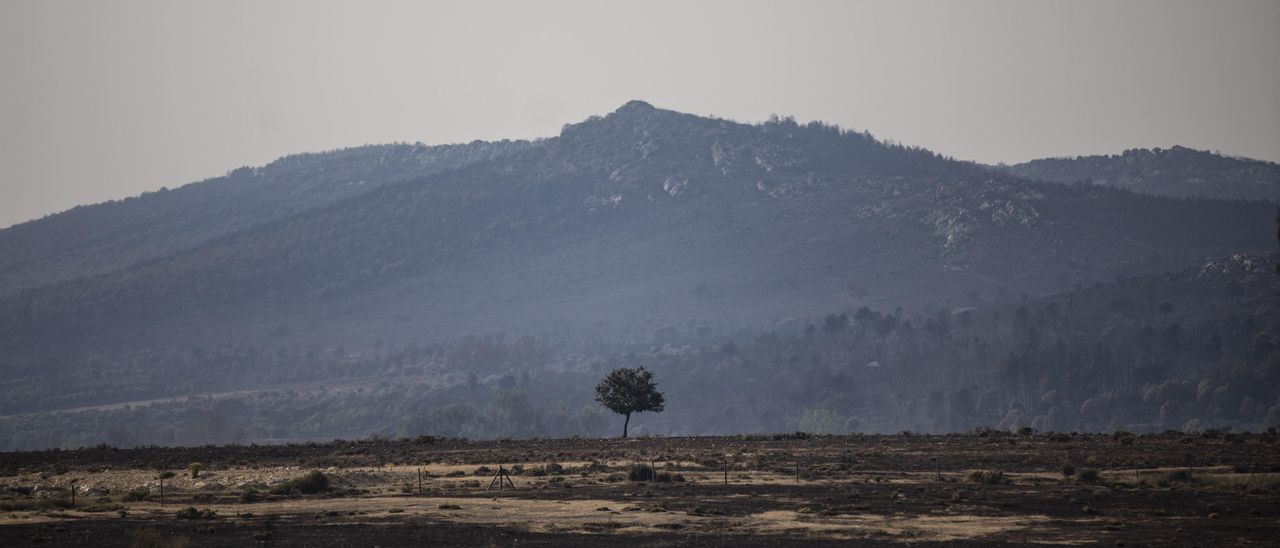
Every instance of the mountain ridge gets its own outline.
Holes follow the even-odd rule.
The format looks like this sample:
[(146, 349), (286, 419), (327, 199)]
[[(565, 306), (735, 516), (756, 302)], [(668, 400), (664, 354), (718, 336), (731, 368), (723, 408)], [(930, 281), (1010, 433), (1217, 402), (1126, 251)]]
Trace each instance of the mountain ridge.
[(1168, 148), (1128, 149), (1119, 154), (1047, 158), (996, 168), (1022, 177), (1061, 183), (1083, 183), (1127, 189), (1137, 192), (1174, 197), (1261, 200), (1280, 202), (1280, 164), (1241, 157), (1228, 156), (1181, 146)]
[[(134, 341), (166, 331), (210, 332), (204, 321), (265, 325), (285, 316), (332, 323), (314, 336), (341, 337), (344, 331), (374, 330), (409, 338), (415, 329), (447, 331), (446, 309), (456, 317), (519, 317), (517, 324), (539, 324), (538, 315), (561, 309), (584, 325), (629, 316), (639, 318), (623, 331), (700, 316), (730, 318), (742, 307), (733, 297), (754, 295), (753, 318), (800, 313), (825, 303), (870, 298), (906, 306), (945, 305), (976, 291), (987, 299), (1022, 292), (1044, 292), (1125, 272), (1141, 273), (1214, 255), (1261, 249), (1266, 237), (1242, 237), (1270, 226), (1270, 209), (1255, 205), (1211, 202), (1192, 205), (1113, 190), (1032, 182), (823, 124), (781, 120), (751, 125), (669, 111), (632, 101), (607, 115), (567, 125), (560, 135), (430, 174), (390, 181), (374, 188), (112, 272), (27, 291), (2, 302), (9, 348), (27, 354), (30, 336), (47, 346), (73, 333), (89, 340)], [(386, 315), (421, 318), (405, 325), (387, 324)], [(505, 305), (480, 298), (485, 291), (502, 295)], [(914, 289), (931, 284), (939, 290), (927, 296)], [(262, 334), (232, 330), (231, 339)], [(480, 320), (478, 326), (501, 327), (505, 323)], [(1096, 250), (1096, 240), (1114, 244)]]
[(462, 145), (370, 145), (327, 152), (289, 155), (257, 168), (244, 167), (229, 171), (227, 175), (132, 197), (74, 208), (0, 230), (0, 296), (77, 277), (115, 271), (143, 261), (197, 246), (218, 236), (251, 229), (265, 222), (360, 194), (381, 184), (463, 165), (534, 144), (526, 141), (477, 141)]

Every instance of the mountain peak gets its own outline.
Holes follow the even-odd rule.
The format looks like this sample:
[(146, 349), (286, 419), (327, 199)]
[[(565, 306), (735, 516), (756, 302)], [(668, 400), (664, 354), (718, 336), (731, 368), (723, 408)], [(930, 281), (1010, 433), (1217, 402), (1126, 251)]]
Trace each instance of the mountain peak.
[(645, 132), (656, 127), (666, 125), (665, 122), (686, 117), (692, 119), (696, 117), (658, 108), (644, 101), (631, 100), (605, 116), (592, 116), (579, 123), (565, 125), (561, 133), (561, 138), (598, 138), (600, 133), (620, 132), (625, 133)]
[(614, 111), (614, 114), (623, 114), (635, 112), (649, 112), (657, 109), (651, 104), (641, 100), (631, 100), (626, 103)]

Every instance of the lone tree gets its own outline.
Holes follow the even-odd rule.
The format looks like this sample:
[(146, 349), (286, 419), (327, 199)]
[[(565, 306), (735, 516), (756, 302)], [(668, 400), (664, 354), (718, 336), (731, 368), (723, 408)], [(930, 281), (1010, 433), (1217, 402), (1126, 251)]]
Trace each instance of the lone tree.
[(664, 410), (665, 398), (657, 389), (653, 379), (653, 374), (642, 367), (634, 369), (628, 368), (619, 368), (609, 373), (596, 387), (596, 400), (611, 411), (626, 416), (622, 438), (626, 438), (631, 414), (641, 412), (660, 412)]

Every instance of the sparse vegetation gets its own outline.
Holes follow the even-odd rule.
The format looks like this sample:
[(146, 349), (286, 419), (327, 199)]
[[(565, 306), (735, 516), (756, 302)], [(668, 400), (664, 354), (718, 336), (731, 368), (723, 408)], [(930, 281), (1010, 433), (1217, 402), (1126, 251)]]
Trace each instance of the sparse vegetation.
[[(308, 538), (320, 531), (341, 537), (374, 519), (379, 525), (359, 532), (362, 542), (393, 546), (389, 539), (438, 511), (431, 535), (474, 535), (475, 527), (504, 528), (508, 519), (522, 528), (503, 533), (525, 545), (548, 539), (576, 539), (578, 533), (609, 531), (616, 541), (645, 538), (655, 530), (681, 531), (683, 542), (718, 541), (781, 543), (811, 536), (815, 539), (877, 538), (886, 542), (1008, 542), (1097, 533), (1127, 540), (1136, 536), (1202, 542), (1259, 537), (1272, 526), (1265, 508), (1250, 505), (1280, 491), (1280, 473), (1254, 471), (1280, 469), (1280, 464), (1266, 449), (1275, 443), (1273, 433), (1197, 439), (1196, 456), (1222, 465), (1174, 468), (1189, 455), (1182, 433), (1138, 436), (1133, 447), (1118, 445), (1107, 435), (1073, 435), (1067, 443), (1047, 433), (1024, 437), (1002, 430), (1000, 434), (818, 437), (739, 436), (724, 438), (500, 441), (490, 442), (379, 440), (255, 448), (241, 447), (154, 450), (172, 462), (194, 453), (221, 470), (201, 489), (184, 482), (180, 504), (159, 514), (152, 504), (129, 511), (106, 496), (87, 494), (80, 510), (101, 513), (96, 519), (58, 507), (59, 484), (99, 457), (105, 465), (90, 490), (140, 476), (121, 465), (119, 453), (47, 453), (70, 464), (62, 475), (27, 472), (10, 478), (0, 495), (0, 520), (19, 523), (30, 515), (57, 524), (21, 525), (56, 546), (79, 537), (90, 523), (147, 524), (171, 534), (216, 534), (240, 542)], [(346, 502), (300, 496), (310, 472), (280, 483), (269, 504), (241, 508), (227, 521), (211, 505), (256, 498), (261, 479), (302, 464), (323, 468), (332, 494), (338, 484), (351, 499)], [(1125, 469), (1103, 469), (1107, 489), (1083, 483), (1096, 468), (1076, 468), (1071, 481), (1047, 481), (1092, 451), (1093, 463), (1134, 462), (1139, 455), (1145, 469), (1136, 483)], [(484, 492), (484, 481), (471, 474), (482, 465), (496, 470), (495, 460), (523, 462), (515, 493)], [(426, 453), (441, 463), (425, 466), (435, 473), (463, 469), (465, 477), (433, 484), (422, 495), (402, 493), (416, 466), (395, 463), (421, 460)], [(262, 451), (252, 467), (221, 466), (254, 451)], [(1103, 517), (1085, 533), (1066, 524), (1095, 516)], [(810, 480), (795, 482), (796, 466), (816, 473)], [(733, 462), (727, 485), (718, 454)], [(246, 482), (237, 491), (212, 482)], [(1129, 520), (1133, 514), (1159, 516), (1159, 520)], [(150, 458), (144, 450), (127, 453), (128, 458)], [(101, 514), (115, 511), (128, 517), (122, 521)], [(27, 455), (12, 454), (19, 467)], [(656, 454), (653, 461), (630, 460)], [(66, 535), (49, 532), (65, 526)]]
[(271, 488), (271, 493), (277, 495), (309, 495), (326, 493), (332, 489), (329, 478), (317, 469), (306, 474), (280, 483)]
[(186, 507), (175, 512), (175, 517), (178, 519), (192, 520), (203, 519), (207, 520), (217, 518), (217, 514), (214, 510), (206, 508), (204, 509), (198, 510), (194, 507)]
[(969, 472), (968, 477), (971, 482), (987, 484), (1001, 484), (1008, 483), (1008, 479), (1006, 478), (1003, 470), (997, 469), (985, 469), (981, 470), (974, 470)]
[(653, 481), (655, 477), (655, 472), (649, 465), (643, 464), (632, 464), (627, 471), (627, 481)]
[(122, 496), (122, 500), (126, 502), (135, 502), (147, 500), (150, 498), (150, 490), (145, 487), (137, 487), (130, 490)]

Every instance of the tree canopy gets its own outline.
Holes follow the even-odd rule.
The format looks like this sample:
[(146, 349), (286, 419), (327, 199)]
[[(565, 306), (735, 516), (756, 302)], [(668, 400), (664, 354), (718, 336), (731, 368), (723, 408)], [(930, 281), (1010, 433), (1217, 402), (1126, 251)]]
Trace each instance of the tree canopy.
[(653, 374), (642, 366), (638, 368), (619, 368), (609, 373), (596, 387), (596, 400), (611, 411), (625, 415), (623, 438), (627, 438), (627, 431), (631, 414), (641, 412), (663, 412), (666, 398), (657, 390), (656, 384), (653, 380)]

